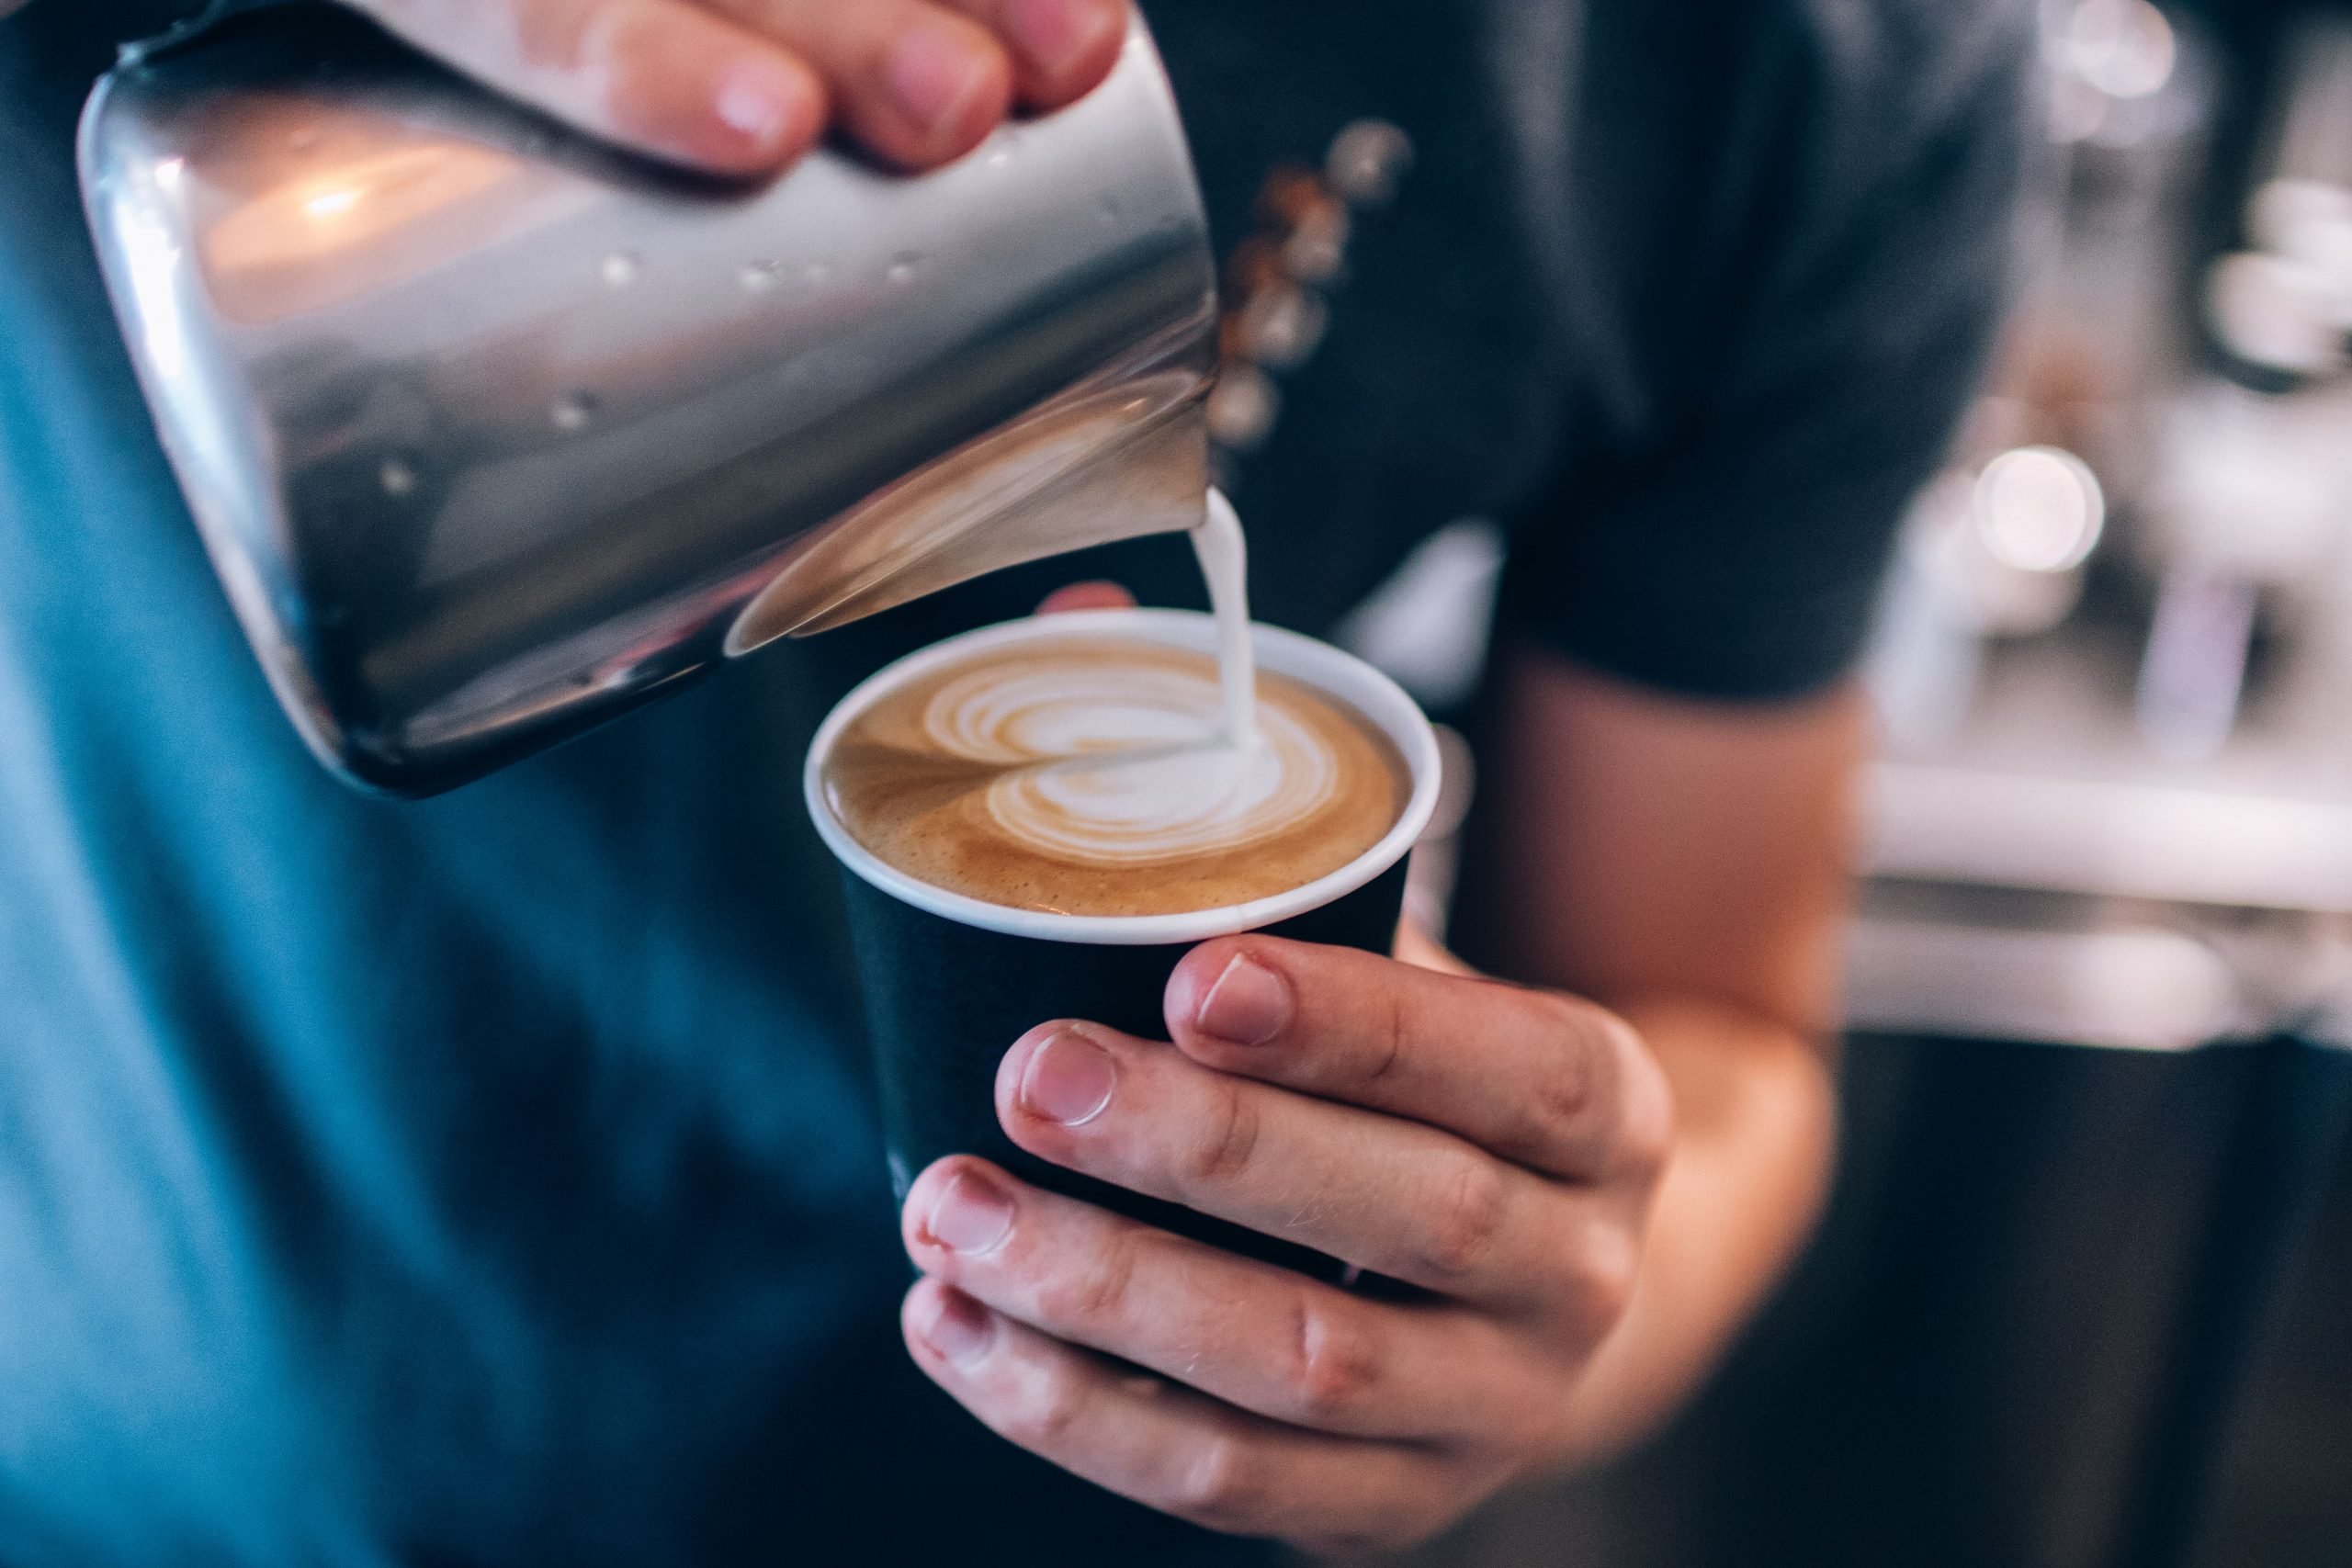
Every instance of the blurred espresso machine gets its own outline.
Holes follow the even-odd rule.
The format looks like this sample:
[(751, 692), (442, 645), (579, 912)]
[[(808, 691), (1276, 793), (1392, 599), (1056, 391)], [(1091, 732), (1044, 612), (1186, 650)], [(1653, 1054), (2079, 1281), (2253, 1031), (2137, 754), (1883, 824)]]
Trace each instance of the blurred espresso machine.
[(2042, 199), (2023, 226), (2018, 308), (1986, 395), (1907, 522), (1869, 670), (1885, 736), (1870, 797), (1869, 880), (1851, 939), (1849, 1179), (1817, 1251), (1781, 1309), (1782, 1345), (1734, 1378), (1724, 1407), (1823, 1386), (1812, 1464), (1851, 1460), (1860, 1487), (1780, 1477), (1813, 1500), (1815, 1521), (1789, 1525), (1787, 1559), (2125, 1567), (2335, 1562), (2352, 1548), (2352, 1357), (2336, 1328), (2352, 1299), (2352, 9), (2052, 0), (2041, 6)]
[[(2028, 224), (2020, 307), (1996, 375), (1946, 470), (1918, 498), (1885, 605), (1871, 671), (1893, 759), (1879, 777), (1875, 868), (1884, 882), (2032, 891), (2102, 900), (2087, 928), (2113, 934), (2117, 912), (2191, 937), (2204, 953), (2142, 951), (2116, 998), (2000, 988), (2018, 1011), (2009, 1032), (2159, 1048), (2336, 1014), (2352, 994), (2344, 919), (2352, 905), (2352, 19), (2316, 14), (2285, 26), (2260, 76), (2214, 49), (2204, 28), (2139, 0), (2070, 0), (2044, 7), (2050, 201)], [(1938, 942), (1953, 1018), (1907, 975), (1855, 998), (1862, 1012), (1924, 1024), (1991, 1024), (1947, 942)], [(1864, 983), (1903, 968), (1891, 950)]]

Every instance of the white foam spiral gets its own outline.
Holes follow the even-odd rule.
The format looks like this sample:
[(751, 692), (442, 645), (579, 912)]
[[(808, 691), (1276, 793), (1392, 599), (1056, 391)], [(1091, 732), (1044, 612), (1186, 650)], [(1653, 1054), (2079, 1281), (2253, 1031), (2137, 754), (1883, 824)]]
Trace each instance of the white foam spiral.
[(1329, 742), (1278, 703), (1261, 703), (1258, 743), (1239, 749), (1227, 740), (1222, 694), (1214, 671), (1122, 661), (1092, 665), (1057, 662), (1023, 671), (988, 665), (945, 682), (927, 702), (922, 722), (927, 740), (952, 755), (1008, 769), (986, 788), (985, 808), (1006, 837), (1041, 853), (1084, 863), (1127, 864), (1199, 854), (1275, 838), (1317, 813), (1335, 794), (1340, 770)]

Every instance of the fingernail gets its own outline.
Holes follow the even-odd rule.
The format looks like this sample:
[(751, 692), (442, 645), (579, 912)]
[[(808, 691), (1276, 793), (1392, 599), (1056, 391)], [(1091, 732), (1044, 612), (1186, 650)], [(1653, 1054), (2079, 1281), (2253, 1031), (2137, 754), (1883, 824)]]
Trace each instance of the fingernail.
[(1107, 1052), (1083, 1035), (1066, 1030), (1051, 1035), (1034, 1051), (1023, 1077), (1020, 1092), (1023, 1106), (1035, 1114), (1072, 1128), (1094, 1119), (1109, 1105), (1115, 1085), (1115, 1065)]
[(902, 111), (926, 131), (941, 131), (956, 123), (971, 98), (987, 86), (989, 60), (959, 33), (943, 27), (919, 27), (903, 35), (892, 49), (885, 68), (886, 85)]
[(722, 123), (763, 152), (779, 145), (791, 121), (796, 87), (773, 72), (754, 67), (737, 67), (722, 80), (714, 100), (714, 113)]
[(968, 1171), (955, 1176), (933, 1203), (924, 1227), (931, 1238), (951, 1251), (967, 1254), (986, 1253), (1002, 1242), (1012, 1227), (1013, 1213), (1012, 1199), (987, 1179)]
[(957, 1367), (970, 1367), (985, 1356), (992, 1344), (995, 1329), (993, 1314), (984, 1306), (960, 1291), (943, 1289), (934, 1292), (935, 1305), (928, 1322), (919, 1326), (920, 1335), (934, 1350)]
[(1104, 34), (1119, 24), (1118, 8), (1101, 0), (1013, 0), (1007, 17), (1014, 43), (1030, 62), (1049, 76), (1057, 76), (1074, 66), (1101, 42)]
[(1289, 986), (1281, 976), (1237, 953), (1207, 991), (1195, 1011), (1194, 1023), (1205, 1033), (1232, 1043), (1252, 1045), (1263, 1044), (1279, 1033), (1291, 1019), (1292, 1002)]

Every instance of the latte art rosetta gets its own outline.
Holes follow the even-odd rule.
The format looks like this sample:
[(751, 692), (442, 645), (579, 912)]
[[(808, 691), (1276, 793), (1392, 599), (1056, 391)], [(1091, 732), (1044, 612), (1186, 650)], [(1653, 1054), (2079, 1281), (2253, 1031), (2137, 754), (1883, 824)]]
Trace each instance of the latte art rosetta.
[(1259, 678), (1256, 744), (1242, 749), (1227, 742), (1216, 663), (1196, 653), (1099, 637), (1052, 639), (984, 653), (891, 693), (853, 723), (830, 758), (824, 783), (838, 818), (866, 849), (916, 878), (992, 902), (1086, 914), (1159, 913), (1222, 907), (1292, 888), (1342, 866), (1383, 838), (1404, 807), (1403, 766), (1384, 737), (1329, 698), (1278, 675)]

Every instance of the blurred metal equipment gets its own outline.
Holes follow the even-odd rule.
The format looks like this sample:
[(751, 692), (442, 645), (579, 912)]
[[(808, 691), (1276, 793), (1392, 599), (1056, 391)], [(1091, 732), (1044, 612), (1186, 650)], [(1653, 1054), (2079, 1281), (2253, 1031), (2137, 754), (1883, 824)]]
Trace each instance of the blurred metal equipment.
[[(2330, 17), (2294, 34), (2249, 171), (2211, 162), (2224, 62), (2191, 16), (2134, 0), (2052, 0), (2041, 11), (2057, 197), (2035, 227), (2023, 301), (1996, 380), (1942, 477), (1918, 498), (1883, 612), (1872, 673), (1893, 753), (1873, 782), (1869, 886), (1850, 948), (1852, 1023), (1890, 1039), (2046, 1046), (2062, 1062), (2087, 1047), (2211, 1056), (2233, 1089), (2187, 1196), (2171, 1280), (2140, 1280), (2172, 1299), (2129, 1379), (2084, 1382), (2109, 1406), (2044, 1457), (2071, 1479), (2020, 1547), (2027, 1560), (2171, 1568), (2192, 1561), (2244, 1382), (2301, 1250), (2320, 1190), (2345, 1154), (2352, 1072), (2352, 25)], [(2243, 243), (2210, 255), (2199, 218), (2208, 207), (2240, 212)], [(2153, 1064), (2116, 1055), (2112, 1073), (2079, 1072), (2127, 1103)]]
[[(2285, 910), (2319, 918), (2352, 910), (2352, 728), (2341, 723), (2352, 681), (2352, 385), (2342, 360), (2351, 291), (2352, 25), (2304, 28), (2245, 201), (2246, 228), (2305, 276), (2293, 299), (2342, 298), (2320, 318), (2233, 335), (2232, 285), (2180, 286), (2196, 270), (2194, 225), (2218, 71), (2198, 28), (2140, 0), (2055, 0), (2042, 12), (2058, 197), (2037, 226), (2025, 295), (1999, 375), (1943, 475), (1918, 498), (1884, 609), (1871, 671), (1894, 755), (1880, 776), (1876, 866), (1882, 880), (2027, 887), (2088, 897), (2167, 899), (2193, 924), (2199, 908)], [(2245, 351), (2292, 338), (2295, 352), (2254, 365)], [(2207, 276), (2226, 280), (2256, 257), (2223, 255)]]
[(350, 17), (301, 6), (261, 14), (127, 60), (93, 96), (81, 145), (85, 194), (111, 290), (165, 444), (237, 613), (283, 704), (322, 760), (355, 782), (408, 795), (444, 789), (576, 733), (775, 637), (819, 630), (1010, 563), (1200, 522), (1207, 479), (1204, 406), (1216, 351), (1214, 266), (1186, 143), (1166, 78), (1139, 23), (1110, 82), (1058, 115), (1005, 128), (957, 164), (921, 178), (889, 176), (828, 149), (760, 189), (697, 181), (602, 151), (464, 83)]
[(2217, 341), (2245, 363), (2300, 378), (2341, 375), (2346, 368), (2346, 333), (2352, 331), (2352, 21), (2320, 15), (2302, 21), (2285, 49), (2290, 72), (2269, 134), (2265, 160), (2246, 202), (2245, 247), (2218, 258), (2208, 275), (2207, 303)]

